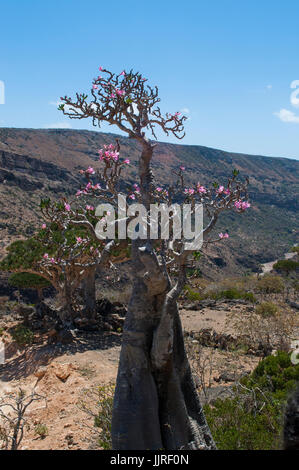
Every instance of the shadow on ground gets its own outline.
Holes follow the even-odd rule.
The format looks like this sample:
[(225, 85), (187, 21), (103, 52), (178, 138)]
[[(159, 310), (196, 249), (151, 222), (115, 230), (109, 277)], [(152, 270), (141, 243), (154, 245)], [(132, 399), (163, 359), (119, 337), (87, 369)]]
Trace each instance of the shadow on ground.
[(89, 333), (83, 332), (79, 332), (71, 344), (48, 344), (34, 345), (25, 349), (19, 356), (7, 361), (4, 365), (0, 365), (0, 380), (7, 382), (14, 380), (19, 380), (27, 377), (32, 374), (41, 366), (46, 366), (54, 359), (63, 355), (74, 355), (72, 354), (93, 350), (102, 350), (109, 349), (116, 346), (120, 346), (121, 342), (121, 334), (106, 332)]

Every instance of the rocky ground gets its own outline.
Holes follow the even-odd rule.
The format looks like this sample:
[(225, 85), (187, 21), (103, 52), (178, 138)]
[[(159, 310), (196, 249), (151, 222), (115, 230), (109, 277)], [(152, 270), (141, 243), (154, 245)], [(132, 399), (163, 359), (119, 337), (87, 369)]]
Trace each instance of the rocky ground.
[[(84, 449), (99, 448), (97, 441), (97, 431), (94, 427), (94, 418), (82, 409), (82, 403), (96, 409), (97, 396), (94, 392), (98, 386), (114, 382), (116, 378), (122, 333), (114, 331), (86, 332), (77, 332), (72, 344), (49, 343), (47, 333), (43, 334), (36, 332), (34, 342), (31, 346), (20, 348), (9, 336), (8, 330), (17, 323), (16, 317), (1, 319), (8, 328), (4, 334), (7, 344), (8, 357), (4, 365), (0, 367), (0, 397), (4, 398), (21, 387), (28, 395), (33, 389), (43, 398), (31, 404), (26, 415), (28, 424), (20, 448), (37, 450), (44, 449)], [(228, 321), (234, 311), (245, 312), (252, 307), (245, 302), (228, 301), (211, 304), (207, 302), (197, 307), (190, 305), (181, 310), (182, 323), (184, 327), (187, 347), (199, 390), (203, 401), (220, 396), (227, 391), (232, 384), (243, 375), (252, 371), (262, 357), (257, 351), (248, 352), (241, 349), (228, 347), (232, 337), (238, 337), (239, 332), (233, 329)]]

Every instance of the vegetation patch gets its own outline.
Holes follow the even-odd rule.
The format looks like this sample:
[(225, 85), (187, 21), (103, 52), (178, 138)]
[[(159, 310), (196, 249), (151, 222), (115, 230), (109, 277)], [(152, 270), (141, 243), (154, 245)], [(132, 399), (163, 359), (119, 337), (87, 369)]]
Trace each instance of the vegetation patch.
[(284, 352), (278, 352), (276, 356), (269, 356), (261, 362), (249, 377), (241, 379), (240, 384), (234, 388), (234, 394), (232, 398), (218, 399), (213, 403), (205, 405), (205, 414), (213, 436), (219, 450), (273, 450), (281, 448), (282, 418), (285, 403), (289, 394), (294, 388), (299, 378), (299, 365), (293, 365), (288, 354)]

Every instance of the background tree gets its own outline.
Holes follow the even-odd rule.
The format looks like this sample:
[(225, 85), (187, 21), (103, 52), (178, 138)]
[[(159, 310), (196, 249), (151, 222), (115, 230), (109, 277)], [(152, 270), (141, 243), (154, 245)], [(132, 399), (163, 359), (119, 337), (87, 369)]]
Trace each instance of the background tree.
[[(133, 288), (125, 323), (115, 395), (112, 425), (113, 448), (119, 449), (214, 449), (215, 445), (201, 407), (184, 347), (183, 334), (177, 304), (177, 299), (186, 282), (186, 271), (189, 265), (190, 252), (183, 249), (184, 240), (152, 240), (149, 232), (146, 239), (138, 238), (132, 241), (131, 257), (133, 278)], [(160, 101), (157, 87), (150, 87), (140, 73), (131, 71), (114, 74), (100, 67), (101, 75), (93, 81), (90, 102), (87, 95), (77, 93), (74, 101), (65, 95), (59, 108), (72, 119), (81, 119), (91, 117), (95, 125), (105, 122), (116, 126), (141, 145), (141, 152), (138, 164), (138, 181), (136, 191), (130, 195), (133, 199), (137, 197), (149, 212), (151, 203), (164, 200), (169, 205), (172, 199), (171, 188), (164, 190), (156, 184), (151, 167), (154, 145), (145, 135), (146, 129), (156, 138), (155, 129), (159, 128), (167, 134), (171, 134), (180, 139), (184, 137), (184, 122), (186, 118), (178, 112), (163, 116), (158, 105)], [(194, 212), (196, 199), (205, 205), (207, 220), (203, 233), (206, 243), (211, 242), (209, 236), (222, 210), (233, 209), (242, 212), (251, 205), (246, 200), (246, 185), (237, 180), (237, 171), (225, 187), (216, 183), (209, 190), (199, 183), (195, 188), (183, 188), (183, 167), (177, 173), (185, 200), (190, 202)], [(109, 149), (100, 152), (100, 159), (109, 158)], [(220, 239), (226, 238), (228, 234), (220, 234)]]
[(15, 273), (10, 276), (8, 280), (9, 284), (20, 289), (24, 289), (28, 288), (37, 290), (38, 296), (39, 301), (41, 301), (43, 296), (43, 289), (51, 286), (50, 282), (46, 279), (36, 274), (29, 273), (23, 272)]

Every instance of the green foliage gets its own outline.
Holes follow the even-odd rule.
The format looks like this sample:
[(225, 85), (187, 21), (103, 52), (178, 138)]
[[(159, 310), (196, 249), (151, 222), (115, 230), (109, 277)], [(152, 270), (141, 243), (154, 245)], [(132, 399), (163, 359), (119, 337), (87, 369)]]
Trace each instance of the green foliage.
[(25, 273), (15, 273), (10, 276), (8, 282), (11, 285), (18, 288), (26, 288), (41, 289), (47, 287), (51, 285), (49, 281), (48, 281), (44, 278), (38, 275), (24, 272)]
[(256, 288), (260, 292), (268, 294), (275, 293), (279, 293), (283, 292), (284, 288), (285, 288), (284, 281), (282, 277), (269, 274), (266, 274), (258, 280)]
[(299, 253), (299, 246), (293, 246), (291, 250), (291, 252)]
[(257, 314), (258, 314), (264, 317), (268, 317), (275, 316), (275, 315), (278, 311), (278, 309), (277, 305), (271, 302), (263, 302), (257, 306), (255, 310)]
[(299, 378), (299, 365), (293, 365), (290, 358), (290, 355), (285, 352), (279, 351), (276, 356), (269, 356), (259, 363), (257, 367), (253, 372), (251, 377), (247, 379), (247, 383), (249, 386), (255, 382), (257, 382), (260, 387), (271, 392), (275, 398), (280, 400), (286, 398), (288, 392), (294, 388)]
[(225, 289), (215, 292), (212, 291), (204, 294), (195, 291), (187, 284), (184, 289), (185, 289), (185, 293), (188, 300), (193, 301), (200, 301), (206, 299), (212, 299), (216, 300), (225, 299), (231, 300), (236, 299), (246, 300), (253, 303), (258, 302), (253, 293), (240, 289), (236, 288)]
[(295, 271), (299, 269), (299, 262), (289, 259), (285, 259), (287, 260), (280, 260), (274, 264), (273, 268), (277, 271), (280, 272), (288, 274), (293, 271)]
[(278, 352), (276, 356), (269, 356), (260, 363), (250, 376), (241, 379), (241, 386), (235, 389), (235, 393), (232, 398), (218, 399), (212, 404), (205, 405), (204, 412), (219, 450), (274, 450), (280, 447), (283, 408), (289, 392), (293, 390), (299, 378), (299, 365), (293, 365), (288, 354), (284, 352)]
[(194, 302), (197, 301), (203, 300), (204, 298), (204, 296), (200, 294), (201, 293), (195, 291), (188, 285), (186, 285), (185, 288), (184, 288), (187, 299)]
[(19, 346), (23, 347), (27, 345), (32, 345), (34, 340), (34, 333), (28, 328), (22, 325), (18, 325), (13, 329), (11, 331), (12, 338), (16, 341)]
[(240, 290), (236, 288), (231, 288), (229, 289), (220, 291), (216, 293), (211, 294), (210, 297), (214, 298), (215, 300), (222, 299), (230, 299), (228, 300), (239, 299), (246, 300), (250, 302), (254, 303), (257, 301), (253, 293)]
[[(228, 398), (223, 400), (218, 399), (213, 406), (207, 405), (204, 408), (205, 414), (218, 449), (223, 450), (273, 450), (279, 448), (279, 442), (280, 420), (278, 417), (279, 409), (278, 407), (269, 403), (264, 407), (264, 413), (256, 413), (257, 410), (253, 410), (253, 406), (244, 407), (243, 397), (238, 396), (233, 399)], [(258, 405), (263, 405), (264, 401), (259, 397)]]
[(35, 434), (36, 435), (40, 437), (41, 439), (45, 439), (48, 435), (48, 429), (46, 425), (42, 424), (37, 424), (34, 430)]
[(18, 269), (27, 269), (31, 268), (36, 261), (40, 260), (45, 252), (45, 248), (43, 247), (42, 243), (35, 239), (31, 238), (27, 240), (19, 240), (14, 242), (7, 247), (8, 254), (0, 264), (0, 269), (7, 271)]
[(112, 449), (111, 430), (111, 426), (112, 414), (114, 391), (115, 387), (112, 383), (107, 385), (98, 387), (98, 413), (94, 420), (94, 426), (100, 429), (99, 444), (104, 450), (108, 450)]

